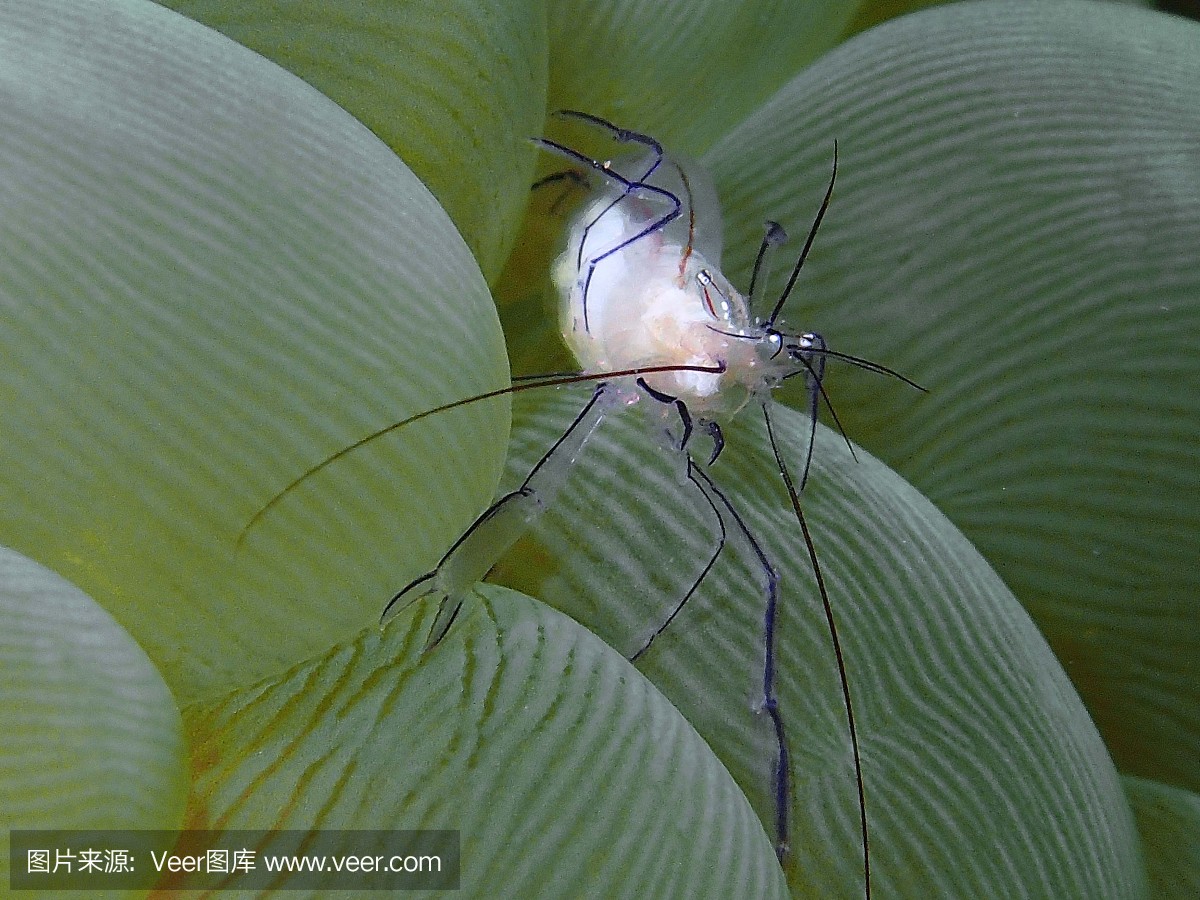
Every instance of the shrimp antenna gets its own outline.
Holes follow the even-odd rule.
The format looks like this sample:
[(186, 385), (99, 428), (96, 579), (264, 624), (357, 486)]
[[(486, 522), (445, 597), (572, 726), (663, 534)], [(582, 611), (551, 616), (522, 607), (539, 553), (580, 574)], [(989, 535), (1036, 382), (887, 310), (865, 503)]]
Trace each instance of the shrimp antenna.
[[(899, 372), (881, 364), (853, 355), (827, 348), (814, 348), (806, 349), (806, 353), (838, 359), (870, 372), (895, 378), (923, 393), (929, 393), (928, 389)], [(793, 375), (784, 375), (785, 379)]]
[[(853, 445), (823, 384), (826, 358), (841, 359), (873, 373), (894, 377), (927, 394), (927, 389), (901, 374), (886, 367), (861, 358), (828, 349), (824, 344), (824, 339), (814, 334), (821, 344), (810, 347), (794, 357), (800, 361), (804, 368), (793, 371), (783, 376), (783, 380), (802, 374), (807, 376), (809, 399), (810, 433), (806, 457), (799, 488), (803, 492), (809, 473), (814, 449), (816, 423), (819, 399), (823, 400), (854, 461), (859, 461)], [(809, 355), (817, 356), (819, 361), (816, 367), (807, 359)]]
[[(866, 899), (871, 900), (871, 886), (869, 839), (863, 774), (856, 723), (844, 656), (832, 607), (813, 539), (801, 506), (797, 489), (779, 447), (768, 406), (764, 403), (762, 408), (770, 444), (778, 469), (786, 487), (790, 502), (802, 534), (818, 588), (837, 665), (852, 748), (859, 808), (860, 829), (863, 852), (863, 874)], [(772, 639), (768, 635), (768, 647)]]
[(715, 374), (722, 374), (725, 370), (724, 363), (713, 366), (679, 364), (675, 365), (647, 366), (597, 373), (551, 373), (544, 375), (519, 376), (519, 383), (457, 400), (423, 411), (378, 429), (328, 456), (294, 479), (260, 508), (243, 528), (235, 541), (235, 552), (239, 551), (248, 535), (278, 504), (290, 492), (306, 480), (331, 465), (377, 439), (430, 416), (488, 399), (542, 387), (561, 386), (631, 376), (669, 372), (691, 371)]
[(803, 472), (800, 481), (799, 490), (803, 491), (807, 483), (814, 451), (816, 428), (820, 399), (824, 400), (837, 429), (841, 435), (853, 460), (859, 462), (856, 452), (824, 386), (825, 358), (821, 356), (816, 367), (802, 355), (798, 357), (809, 377), (809, 417), (810, 421), (809, 436)]
[(838, 161), (838, 145), (835, 139), (832, 171), (829, 183), (823, 200), (801, 253), (794, 267), (784, 290), (779, 298), (766, 322), (767, 327), (773, 327), (780, 312), (793, 289), (803, 265), (810, 251), (824, 216), (829, 206), (836, 178)]

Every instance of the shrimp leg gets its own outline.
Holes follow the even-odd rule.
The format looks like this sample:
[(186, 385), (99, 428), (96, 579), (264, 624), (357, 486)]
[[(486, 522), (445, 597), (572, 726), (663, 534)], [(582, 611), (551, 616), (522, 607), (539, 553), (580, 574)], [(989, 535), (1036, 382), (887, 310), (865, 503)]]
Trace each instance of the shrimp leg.
[(591, 435), (617, 401), (618, 390), (608, 383), (600, 383), (588, 402), (563, 434), (535, 465), (519, 488), (503, 496), (482, 513), (453, 545), (433, 570), (411, 582), (388, 602), (380, 619), (384, 621), (420, 598), (435, 594), (440, 595), (440, 605), (425, 646), (427, 652), (445, 636), (461, 608), (466, 594), (545, 511), (553, 502)]

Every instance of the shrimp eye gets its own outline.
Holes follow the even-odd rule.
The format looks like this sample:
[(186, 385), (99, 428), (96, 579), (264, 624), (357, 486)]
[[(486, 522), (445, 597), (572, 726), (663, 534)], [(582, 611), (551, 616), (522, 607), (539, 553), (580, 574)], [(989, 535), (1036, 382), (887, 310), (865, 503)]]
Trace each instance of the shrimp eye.
[(794, 360), (799, 360), (807, 353), (813, 350), (817, 345), (816, 335), (813, 333), (805, 333), (795, 337), (795, 341), (790, 341), (784, 345), (783, 349), (787, 353), (788, 357)]

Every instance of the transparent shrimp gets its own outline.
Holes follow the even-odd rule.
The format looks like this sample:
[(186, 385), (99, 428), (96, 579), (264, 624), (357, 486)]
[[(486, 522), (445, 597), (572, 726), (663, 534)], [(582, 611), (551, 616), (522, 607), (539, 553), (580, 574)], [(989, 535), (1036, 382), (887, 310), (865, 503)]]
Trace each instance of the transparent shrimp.
[[(447, 634), (471, 589), (551, 504), (581, 457), (589, 439), (606, 417), (635, 405), (646, 411), (668, 451), (678, 457), (687, 482), (699, 492), (718, 525), (717, 545), (693, 584), (630, 659), (639, 659), (676, 618), (715, 565), (730, 540), (744, 546), (762, 576), (764, 656), (756, 707), (770, 719), (776, 748), (772, 770), (776, 850), (782, 863), (788, 852), (790, 792), (787, 734), (775, 689), (775, 645), (780, 579), (758, 540), (708, 470), (724, 448), (722, 424), (750, 405), (761, 410), (770, 444), (816, 578), (839, 675), (857, 783), (865, 897), (871, 894), (870, 856), (865, 793), (850, 686), (834, 614), (814, 544), (799, 499), (808, 477), (819, 404), (823, 399), (841, 429), (823, 388), (826, 360), (830, 357), (919, 386), (887, 367), (830, 349), (818, 332), (788, 333), (777, 325), (831, 200), (837, 168), (837, 146), (827, 191), (785, 287), (765, 317), (754, 317), (753, 308), (762, 302), (771, 254), (787, 237), (781, 226), (770, 222), (758, 253), (747, 296), (737, 291), (719, 269), (720, 238), (715, 196), (652, 138), (585, 113), (564, 110), (556, 116), (586, 123), (607, 133), (617, 143), (643, 147), (643, 158), (619, 169), (550, 139), (535, 139), (542, 149), (568, 159), (599, 185), (570, 226), (565, 249), (554, 265), (553, 278), (560, 297), (560, 328), (583, 372), (540, 377), (433, 409), (370, 434), (313, 467), (281, 492), (254, 519), (247, 530), (297, 483), (368, 442), (423, 417), (498, 394), (584, 381), (596, 382), (592, 396), (557, 441), (542, 456), (519, 487), (498, 499), (473, 522), (431, 571), (409, 583), (385, 604), (384, 621), (418, 599), (435, 595), (440, 604), (425, 647), (429, 650)], [(770, 409), (773, 389), (799, 375), (806, 385), (811, 429), (799, 480), (794, 479), (776, 440)], [(709, 452), (698, 463), (691, 452), (697, 432), (707, 437)], [(553, 175), (538, 184), (563, 179), (582, 180), (575, 172)]]

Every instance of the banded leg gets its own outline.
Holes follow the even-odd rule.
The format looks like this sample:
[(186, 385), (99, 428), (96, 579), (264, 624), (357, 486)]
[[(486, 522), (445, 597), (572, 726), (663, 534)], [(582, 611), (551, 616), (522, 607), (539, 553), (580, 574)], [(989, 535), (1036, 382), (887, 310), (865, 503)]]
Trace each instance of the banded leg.
[(686, 467), (686, 476), (698, 489), (714, 513), (719, 531), (717, 547), (698, 576), (681, 599), (666, 618), (635, 653), (629, 657), (630, 661), (636, 661), (648, 651), (656, 638), (668, 628), (705, 579), (715, 564), (725, 545), (727, 534), (725, 523), (719, 508), (697, 477), (695, 464), (687, 450), (693, 427), (691, 414), (684, 402), (679, 398), (652, 388), (641, 376), (636, 381), (637, 386), (653, 400), (664, 405), (673, 406), (680, 419), (683, 431), (681, 439), (676, 445), (668, 431), (667, 436), (671, 441), (670, 449), (683, 455)]
[(640, 376), (636, 379), (636, 384), (652, 399), (662, 404), (674, 406), (679, 417), (683, 431), (677, 447), (680, 452), (686, 452), (693, 431), (693, 421), (689, 410), (685, 402), (679, 398), (657, 390), (648, 385), (644, 378)]
[[(728, 532), (720, 508), (724, 508), (751, 549), (763, 573), (766, 596), (764, 627), (765, 650), (761, 705), (760, 709), (770, 717), (777, 744), (777, 753), (773, 779), (776, 820), (776, 853), (782, 863), (787, 854), (790, 804), (789, 761), (785, 729), (774, 687), (775, 655), (775, 628), (778, 600), (778, 577), (761, 546), (734, 506), (706, 472), (687, 455), (687, 477), (698, 487), (717, 517), (720, 533), (718, 547), (692, 586), (664, 623), (631, 659), (636, 659), (645, 653), (655, 638), (663, 632), (680, 612), (715, 564), (726, 543)], [(641, 377), (636, 383), (655, 401), (676, 407), (684, 427), (684, 438), (678, 449), (686, 454), (687, 441), (692, 431), (691, 416), (682, 400), (648, 386)], [(702, 425), (714, 438), (714, 460), (723, 442), (719, 427), (712, 423), (712, 428)]]
[(682, 598), (664, 620), (637, 651), (628, 658), (634, 663), (647, 652), (653, 643), (673, 622), (712, 570), (725, 546), (727, 537), (727, 531), (724, 519), (718, 506), (699, 479), (696, 465), (689, 455), (686, 460), (688, 478), (695, 485), (711, 508), (716, 518), (719, 530), (717, 546), (704, 567)]
[[(620, 127), (607, 120), (589, 113), (566, 109), (557, 111), (552, 115), (561, 119), (574, 119), (586, 122), (606, 131), (616, 143), (637, 143), (649, 148), (651, 152), (651, 159), (644, 172), (638, 177), (624, 181), (624, 189), (621, 195), (615, 198), (585, 227), (580, 245), (580, 253), (593, 226), (626, 197), (638, 189), (652, 187), (645, 183), (659, 168), (665, 157), (665, 152), (660, 142), (648, 135)], [(589, 159), (590, 167), (604, 175), (616, 175), (608, 164)], [(545, 142), (548, 149), (561, 150), (551, 142)], [(580, 255), (575, 263), (581, 269), (583, 261)], [(615, 249), (622, 249), (627, 243)]]
[[(562, 182), (570, 182), (575, 188), (587, 187), (587, 179), (577, 169), (568, 169), (552, 173), (539, 179), (532, 184), (530, 189), (531, 193), (536, 192), (545, 187)], [(550, 205), (551, 213), (558, 214), (561, 210), (564, 203), (571, 192), (571, 186), (567, 187)]]
[[(614, 199), (584, 230), (584, 239), (580, 241), (580, 256), (576, 261), (577, 270), (587, 269), (583, 285), (583, 315), (585, 331), (589, 330), (587, 295), (594, 272), (600, 262), (645, 237), (662, 229), (681, 215), (683, 204), (679, 197), (668, 190), (646, 183), (664, 160), (664, 152), (659, 142), (647, 135), (621, 128), (601, 118), (577, 111), (563, 110), (555, 114), (561, 118), (574, 118), (589, 122), (608, 131), (616, 141), (624, 143), (638, 143), (651, 148), (652, 160), (640, 178), (630, 179), (615, 171), (608, 162), (600, 162), (558, 142), (544, 138), (534, 139), (534, 143), (549, 151), (565, 157), (596, 172), (602, 177), (623, 188), (621, 195)], [(585, 261), (582, 256), (587, 234), (595, 223), (626, 197), (636, 193), (664, 200), (670, 205), (669, 209), (631, 237)]]
[(429, 650), (444, 637), (460, 610), (465, 595), (553, 502), (588, 440), (616, 401), (617, 391), (607, 383), (600, 383), (585, 406), (563, 434), (535, 465), (520, 487), (502, 497), (481, 514), (445, 554), (435, 569), (413, 581), (391, 598), (380, 617), (382, 622), (417, 600), (431, 594), (442, 595), (438, 611), (424, 649)]
[(779, 593), (779, 578), (764, 551), (747, 524), (732, 503), (704, 470), (697, 466), (692, 470), (715, 502), (723, 507), (751, 550), (761, 570), (766, 601), (763, 621), (765, 650), (761, 687), (761, 699), (758, 711), (766, 713), (770, 719), (776, 742), (777, 750), (772, 783), (775, 808), (775, 836), (777, 857), (782, 864), (788, 855), (789, 845), (789, 817), (791, 797), (790, 776), (790, 762), (785, 727), (775, 690), (775, 640)]
[(652, 153), (652, 162), (638, 181), (644, 181), (653, 175), (666, 155), (660, 142), (651, 136), (618, 126), (603, 118), (592, 114), (575, 110), (562, 109), (552, 114), (559, 119), (575, 119), (587, 122), (608, 132), (614, 141), (620, 143), (638, 143), (649, 148)]

